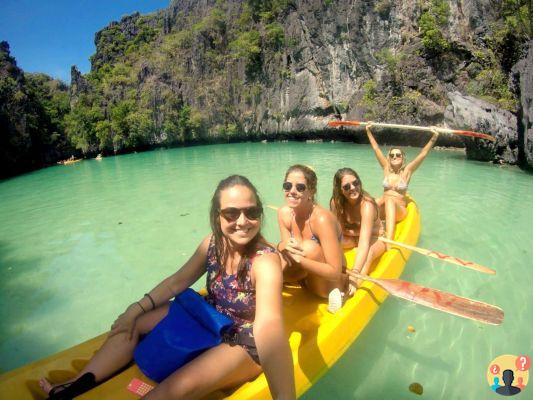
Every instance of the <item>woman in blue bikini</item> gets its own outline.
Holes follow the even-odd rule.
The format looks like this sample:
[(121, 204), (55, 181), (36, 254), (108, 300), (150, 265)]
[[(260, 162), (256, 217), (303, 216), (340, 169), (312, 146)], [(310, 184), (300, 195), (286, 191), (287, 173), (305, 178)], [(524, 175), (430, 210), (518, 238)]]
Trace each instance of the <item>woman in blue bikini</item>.
[(430, 140), (423, 148), (411, 163), (406, 164), (405, 154), (400, 148), (391, 148), (388, 153), (388, 157), (384, 156), (379, 147), (371, 131), (371, 123), (366, 126), (367, 136), (374, 151), (377, 159), (384, 171), (384, 177), (383, 184), (384, 192), (382, 197), (377, 199), (376, 202), (380, 208), (380, 215), (385, 216), (386, 226), (386, 237), (391, 240), (394, 240), (395, 228), (395, 223), (404, 219), (407, 214), (407, 199), (406, 195), (409, 183), (413, 173), (416, 171), (426, 157), (437, 140), (439, 134), (435, 129), (431, 129), (433, 134)]
[(277, 247), (285, 260), (284, 277), (286, 282), (296, 281), (309, 290), (320, 297), (327, 298), (331, 291), (344, 286), (342, 273), (344, 258), (340, 242), (342, 234), (341, 227), (332, 213), (315, 202), (315, 197), (317, 186), (317, 178), (315, 172), (309, 167), (302, 165), (293, 165), (286, 171), (283, 188), (286, 204), (278, 210), (278, 218), (281, 240)]
[(107, 340), (74, 381), (66, 384), (53, 386), (44, 378), (40, 382), (43, 390), (53, 399), (69, 399), (93, 387), (108, 378), (131, 362), (134, 350), (141, 337), (149, 332), (169, 313), (169, 300), (182, 292), (207, 273), (208, 302), (234, 322), (231, 334), (224, 336), (221, 344), (206, 351), (174, 372), (146, 395), (144, 399), (198, 399), (216, 390), (236, 386), (254, 378), (263, 371), (274, 399), (295, 399), (293, 366), (289, 344), (284, 330), (282, 312), (282, 271), (279, 257), (263, 238), (260, 232), (263, 209), (255, 187), (245, 177), (233, 175), (220, 182), (212, 198), (210, 217), (212, 233), (203, 240), (192, 257), (175, 273), (163, 281), (142, 298), (128, 307), (124, 313), (117, 318)]

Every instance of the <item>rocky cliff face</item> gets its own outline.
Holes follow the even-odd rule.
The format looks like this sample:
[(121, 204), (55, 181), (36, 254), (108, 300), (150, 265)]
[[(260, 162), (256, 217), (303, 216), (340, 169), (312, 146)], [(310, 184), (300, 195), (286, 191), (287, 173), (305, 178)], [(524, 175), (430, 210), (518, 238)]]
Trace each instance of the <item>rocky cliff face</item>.
[(518, 119), (518, 134), (519, 152), (518, 156), (519, 161), (522, 166), (531, 170), (533, 169), (533, 77), (533, 41), (529, 41), (528, 46), (528, 53), (522, 60), (517, 63), (513, 69), (514, 81), (514, 86), (519, 98)]
[(43, 74), (25, 74), (17, 65), (15, 60), (10, 54), (8, 42), (0, 42), (0, 179), (53, 163), (73, 151), (66, 139), (62, 124), (63, 117), (68, 111), (68, 97), (66, 85)]
[[(390, 122), (433, 125), (443, 124), (459, 128), (481, 128), (499, 138), (497, 146), (478, 153), (466, 142), (469, 156), (479, 159), (516, 163), (521, 142), (516, 136), (516, 121), (511, 113), (517, 111), (517, 97), (509, 90), (507, 74), (520, 53), (515, 47), (523, 42), (523, 36), (505, 27), (503, 3), (490, 0), (434, 0), (411, 2), (349, 0), (327, 1), (290, 0), (255, 1), (174, 0), (164, 13), (145, 17), (134, 15), (112, 24), (96, 36), (97, 50), (90, 79), (93, 90), (101, 96), (97, 101), (110, 125), (108, 142), (120, 147), (131, 141), (131, 129), (121, 132), (112, 127), (116, 108), (128, 102), (136, 120), (143, 121), (144, 131), (135, 131), (137, 143), (153, 144), (204, 140), (231, 140), (244, 137), (293, 138), (323, 135), (326, 123), (330, 118), (368, 119)], [(465, 119), (456, 103), (467, 100), (477, 104), (481, 114)], [(426, 139), (384, 133), (383, 141), (419, 144)], [(438, 144), (461, 145), (462, 141), (453, 137), (442, 137)], [(487, 107), (500, 116), (496, 124), (485, 116)], [(520, 82), (526, 82), (527, 74), (521, 74)], [(481, 96), (489, 106), (479, 104)], [(108, 146), (100, 141), (99, 148)]]

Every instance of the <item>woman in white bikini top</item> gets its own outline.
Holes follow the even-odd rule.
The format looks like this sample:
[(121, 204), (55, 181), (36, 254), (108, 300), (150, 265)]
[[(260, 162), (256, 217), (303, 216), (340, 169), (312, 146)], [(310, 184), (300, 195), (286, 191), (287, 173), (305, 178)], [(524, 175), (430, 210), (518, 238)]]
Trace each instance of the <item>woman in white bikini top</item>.
[(379, 147), (371, 131), (371, 124), (367, 124), (366, 130), (369, 141), (384, 172), (384, 178), (383, 183), (384, 193), (382, 197), (375, 200), (380, 208), (380, 215), (385, 216), (386, 224), (386, 237), (394, 241), (395, 227), (395, 223), (404, 219), (407, 213), (407, 200), (406, 195), (409, 183), (412, 175), (421, 164), (426, 157), (437, 140), (439, 132), (432, 128), (433, 135), (429, 141), (415, 158), (415, 159), (406, 165), (405, 162), (405, 153), (400, 148), (391, 148), (388, 153), (388, 157), (384, 156)]

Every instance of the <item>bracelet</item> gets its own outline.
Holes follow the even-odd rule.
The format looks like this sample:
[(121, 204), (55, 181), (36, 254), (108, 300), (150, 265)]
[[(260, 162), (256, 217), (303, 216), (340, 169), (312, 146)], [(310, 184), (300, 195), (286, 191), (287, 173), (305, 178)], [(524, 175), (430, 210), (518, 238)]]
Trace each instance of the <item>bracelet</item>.
[(150, 302), (151, 302), (153, 307), (152, 310), (156, 308), (155, 303), (153, 299), (149, 293), (146, 293), (144, 296), (149, 298)]
[(139, 305), (140, 308), (142, 309), (143, 313), (146, 313), (146, 311), (139, 301), (137, 301), (136, 304)]

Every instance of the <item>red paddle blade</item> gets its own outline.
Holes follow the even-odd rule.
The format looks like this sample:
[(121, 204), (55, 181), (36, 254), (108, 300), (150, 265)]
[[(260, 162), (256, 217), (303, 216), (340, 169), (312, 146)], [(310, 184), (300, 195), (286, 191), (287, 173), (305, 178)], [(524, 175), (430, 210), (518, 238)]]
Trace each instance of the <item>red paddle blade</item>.
[(453, 130), (453, 133), (464, 136), (474, 137), (488, 140), (492, 141), (496, 141), (494, 137), (490, 135), (471, 131), (457, 130)]
[(458, 296), (453, 294), (426, 287), (421, 286), (414, 283), (395, 279), (380, 279), (373, 281), (377, 284), (382, 287), (392, 295), (419, 304), (448, 313), (481, 322), (494, 325), (498, 325), (502, 323), (504, 318), (504, 311), (498, 307), (485, 303)]
[(347, 126), (358, 126), (362, 124), (358, 121), (329, 121), (328, 124), (328, 126), (332, 127)]

